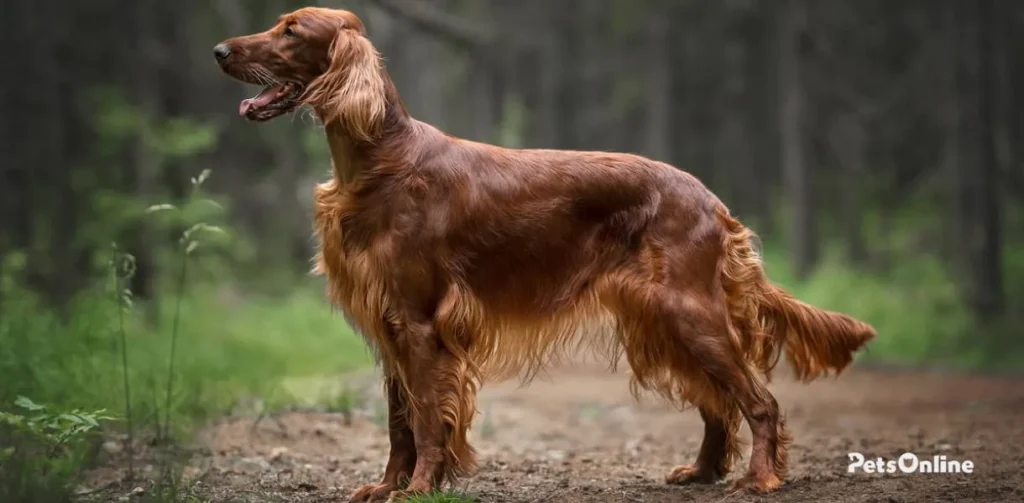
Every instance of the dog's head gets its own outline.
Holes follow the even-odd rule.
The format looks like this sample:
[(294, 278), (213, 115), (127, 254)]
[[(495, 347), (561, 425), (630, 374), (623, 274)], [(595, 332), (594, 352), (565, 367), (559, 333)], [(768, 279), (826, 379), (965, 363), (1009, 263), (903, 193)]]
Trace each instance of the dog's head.
[(241, 101), (238, 114), (255, 121), (266, 121), (290, 111), (303, 104), (311, 105), (324, 122), (343, 121), (354, 134), (367, 137), (383, 118), (385, 110), (385, 88), (379, 54), (368, 39), (362, 21), (353, 13), (343, 10), (307, 7), (281, 16), (275, 25), (264, 32), (228, 39), (214, 47), (214, 55), (222, 70), (231, 77), (247, 83), (266, 86), (257, 96)]

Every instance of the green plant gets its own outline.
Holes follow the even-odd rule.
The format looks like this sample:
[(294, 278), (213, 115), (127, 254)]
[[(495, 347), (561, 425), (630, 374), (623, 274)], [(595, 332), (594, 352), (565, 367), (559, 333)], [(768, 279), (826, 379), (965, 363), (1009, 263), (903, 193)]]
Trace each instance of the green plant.
[[(72, 442), (79, 440), (100, 427), (99, 421), (116, 419), (106, 414), (105, 409), (88, 412), (78, 409), (65, 412), (50, 412), (46, 406), (37, 404), (27, 397), (21, 396), (13, 404), (25, 411), (21, 414), (0, 411), (0, 423), (20, 431), (29, 433), (34, 438), (42, 441), (52, 449), (62, 449)], [(0, 460), (13, 453), (14, 448), (10, 447), (4, 451), (0, 451)]]
[(8, 412), (0, 411), (0, 501), (66, 501), (70, 492), (70, 487), (88, 453), (86, 442), (99, 430), (101, 421), (115, 420), (103, 410), (88, 411), (80, 409), (62, 411), (38, 404), (26, 397), (20, 396), (14, 401), (15, 411)]
[[(225, 234), (222, 228), (203, 221), (193, 223), (183, 231), (178, 241), (180, 253), (175, 295), (175, 304), (170, 339), (170, 347), (168, 359), (168, 369), (166, 378), (165, 411), (165, 418), (163, 427), (160, 434), (164, 441), (168, 440), (170, 435), (171, 413), (171, 404), (175, 374), (175, 359), (179, 335), (182, 301), (185, 295), (186, 280), (190, 255), (197, 250), (201, 243), (199, 236), (203, 233)], [(195, 201), (202, 185), (209, 177), (212, 172), (208, 169), (203, 171), (196, 177), (191, 178), (191, 188), (189, 202)], [(147, 213), (153, 213), (163, 211), (180, 211), (177, 207), (171, 204), (154, 205), (147, 209)], [(218, 206), (214, 201), (207, 199), (202, 200), (208, 204)]]
[(403, 501), (410, 503), (476, 503), (480, 500), (475, 496), (455, 491), (435, 491), (421, 495), (415, 495), (407, 496)]
[(110, 267), (112, 274), (115, 299), (117, 306), (118, 321), (117, 332), (120, 349), (123, 381), (125, 418), (127, 433), (126, 447), (128, 458), (128, 479), (132, 478), (134, 474), (134, 440), (131, 404), (131, 390), (129, 374), (129, 362), (127, 340), (125, 325), (125, 312), (131, 307), (132, 301), (131, 291), (123, 286), (127, 280), (135, 273), (135, 262), (133, 257), (129, 254), (121, 252), (115, 242), (112, 246), (112, 253)]

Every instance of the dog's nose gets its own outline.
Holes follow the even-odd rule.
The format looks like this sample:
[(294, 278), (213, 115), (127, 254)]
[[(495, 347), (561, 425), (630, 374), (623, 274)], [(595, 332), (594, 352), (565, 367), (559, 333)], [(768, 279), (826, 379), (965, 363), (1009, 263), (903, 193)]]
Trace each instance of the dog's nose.
[(231, 53), (231, 48), (226, 44), (222, 43), (215, 46), (213, 50), (213, 54), (218, 61), (222, 61), (226, 59)]

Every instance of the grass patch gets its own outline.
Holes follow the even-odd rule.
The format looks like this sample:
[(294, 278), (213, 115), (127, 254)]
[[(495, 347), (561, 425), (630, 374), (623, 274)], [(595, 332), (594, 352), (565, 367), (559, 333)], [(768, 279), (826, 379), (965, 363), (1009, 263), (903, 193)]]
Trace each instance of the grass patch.
[(410, 503), (476, 503), (480, 500), (475, 496), (453, 491), (437, 491), (426, 494), (411, 496), (402, 501)]
[[(136, 448), (146, 443), (171, 449), (173, 438), (210, 418), (235, 412), (262, 413), (299, 401), (285, 384), (288, 379), (339, 374), (368, 364), (371, 360), (363, 342), (326, 303), (320, 290), (306, 286), (272, 298), (232, 290), (233, 282), (212, 280), (231, 269), (220, 261), (238, 244), (224, 228), (215, 224), (223, 205), (202, 197), (199, 189), (212, 172), (205, 170), (192, 179), (192, 191), (182, 205), (155, 204), (144, 211), (151, 232), (181, 231), (175, 245), (156, 250), (163, 274), (149, 280), (157, 282), (161, 295), (138, 310), (128, 286), (136, 270), (136, 260), (113, 243), (105, 262), (107, 273), (56, 313), (15, 279), (26, 263), (22, 254), (9, 253), (0, 264), (0, 348), (0, 472), (20, 474), (16, 477), (0, 477), (0, 493), (5, 501), (66, 500), (79, 473), (97, 451), (96, 444), (78, 438), (55, 443), (63, 427), (76, 432), (78, 424), (46, 423), (48, 415), (27, 416), (15, 409), (17, 404), (48, 404), (59, 410), (75, 409), (52, 417), (81, 421), (91, 419), (82, 410), (119, 411), (124, 433), (128, 479), (133, 478)], [(166, 477), (157, 486), (168, 489), (171, 500), (178, 500), (176, 477)], [(171, 475), (175, 463), (168, 461), (160, 469)], [(330, 406), (352, 408), (348, 398)], [(89, 432), (102, 426), (94, 419), (87, 424)]]
[[(150, 438), (166, 428), (179, 435), (190, 431), (205, 420), (235, 412), (255, 413), (291, 405), (300, 400), (286, 385), (288, 380), (308, 376), (336, 375), (369, 365), (372, 360), (361, 338), (328, 306), (319, 288), (303, 287), (284, 297), (243, 296), (229, 288), (203, 285), (190, 288), (182, 298), (171, 398), (166, 397), (171, 328), (176, 298), (164, 299), (158, 324), (151, 326), (144, 321), (141, 308), (125, 312), (125, 343), (132, 418), (137, 437)], [(108, 430), (124, 428), (125, 402), (116, 300), (102, 291), (85, 292), (74, 301), (65, 320), (43, 306), (32, 293), (7, 283), (0, 321), (0, 411), (18, 412), (14, 402), (22, 395), (37, 403), (56, 406), (61, 410), (77, 409), (90, 410), (103, 409), (122, 420), (104, 425)], [(96, 445), (76, 445), (65, 448), (50, 470), (55, 474), (34, 485), (19, 481), (33, 492), (6, 501), (33, 501), (37, 496), (56, 501), (62, 481), (70, 485), (78, 471), (88, 464)], [(13, 437), (0, 424), (0, 451), (12, 446), (40, 452), (46, 445), (27, 447), (27, 442), (4, 441)], [(0, 470), (9, 470), (18, 457), (8, 456), (6, 464), (0, 459)], [(46, 486), (51, 492), (39, 493)]]
[[(341, 316), (332, 311), (316, 288), (303, 288), (283, 298), (241, 298), (227, 288), (195, 287), (182, 299), (174, 393), (170, 403), (171, 423), (185, 427), (244, 405), (246, 400), (261, 400), (266, 407), (287, 405), (295, 398), (284, 384), (288, 378), (338, 374), (368, 365), (372, 360), (360, 337), (354, 334)], [(0, 346), (10, 349), (0, 354), (0, 403), (9, 403), (21, 394), (38, 401), (76, 407), (122, 410), (124, 400), (113, 303), (97, 295), (84, 295), (76, 304), (66, 324), (40, 306), (27, 291), (8, 296), (0, 323)], [(133, 312), (129, 312), (126, 331), (129, 368), (134, 414), (141, 425), (165, 415), (164, 398), (170, 334), (169, 321), (150, 328)]]

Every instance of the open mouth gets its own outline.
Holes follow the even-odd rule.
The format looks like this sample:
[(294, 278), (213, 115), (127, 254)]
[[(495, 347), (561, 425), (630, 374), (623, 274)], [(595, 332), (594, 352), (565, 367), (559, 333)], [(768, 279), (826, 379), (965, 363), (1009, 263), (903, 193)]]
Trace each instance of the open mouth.
[(287, 112), (296, 107), (298, 98), (302, 91), (302, 87), (294, 83), (289, 82), (274, 84), (267, 86), (256, 96), (241, 101), (239, 108), (239, 115), (253, 121), (265, 121)]

